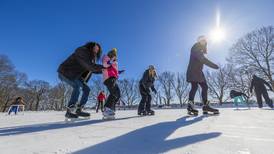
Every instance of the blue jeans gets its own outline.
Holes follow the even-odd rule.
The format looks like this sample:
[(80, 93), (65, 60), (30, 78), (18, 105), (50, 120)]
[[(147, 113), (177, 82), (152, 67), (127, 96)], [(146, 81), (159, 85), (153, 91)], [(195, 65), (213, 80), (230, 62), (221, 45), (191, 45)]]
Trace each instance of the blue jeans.
[(90, 89), (86, 83), (80, 79), (72, 80), (66, 78), (66, 77), (59, 73), (59, 75), (58, 75), (60, 79), (61, 80), (65, 82), (70, 85), (73, 89), (70, 100), (69, 101), (67, 106), (70, 107), (71, 107), (75, 106), (78, 100), (80, 93), (80, 88), (82, 89), (83, 95), (82, 93), (82, 98), (81, 98), (79, 106), (83, 107), (87, 102), (90, 91)]
[(20, 106), (13, 105), (15, 106), (10, 107), (12, 108), (10, 109), (8, 114), (10, 115), (13, 111), (16, 115), (19, 107)]

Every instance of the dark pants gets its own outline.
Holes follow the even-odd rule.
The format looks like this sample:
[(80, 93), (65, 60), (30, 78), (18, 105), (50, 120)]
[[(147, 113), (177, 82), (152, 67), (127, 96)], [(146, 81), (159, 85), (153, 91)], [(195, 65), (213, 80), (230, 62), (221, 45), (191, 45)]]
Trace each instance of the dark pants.
[(108, 79), (103, 83), (106, 85), (106, 86), (110, 94), (109, 95), (104, 106), (105, 107), (107, 107), (113, 110), (115, 110), (115, 106), (116, 104), (119, 100), (121, 96), (119, 87), (117, 83), (117, 79), (113, 77)]
[(259, 108), (262, 108), (263, 107), (262, 100), (262, 96), (263, 96), (266, 103), (271, 103), (272, 101), (269, 97), (269, 96), (266, 89), (255, 89), (255, 90), (257, 101)]
[(96, 111), (97, 113), (100, 107), (101, 111), (102, 113), (103, 111), (103, 101), (98, 101), (97, 108), (96, 107)]
[(13, 105), (9, 111), (8, 115), (10, 115), (13, 111), (16, 115), (19, 107), (20, 106)]
[(138, 111), (139, 112), (146, 111), (150, 111), (151, 109), (151, 102), (152, 98), (150, 92), (150, 90), (145, 88), (144, 86), (140, 84), (139, 87), (140, 93), (142, 97), (142, 98), (139, 104)]
[(202, 95), (203, 103), (205, 104), (208, 100), (207, 96), (208, 90), (208, 86), (206, 82), (200, 82), (202, 83), (196, 82), (191, 82), (191, 87), (192, 85), (189, 95), (189, 99), (190, 101), (194, 101), (195, 95), (197, 91), (198, 87), (199, 84), (202, 89)]
[(90, 90), (90, 89), (86, 83), (80, 79), (72, 80), (70, 80), (65, 77), (61, 74), (59, 74), (59, 78), (63, 81), (70, 85), (73, 89), (70, 100), (69, 101), (67, 106), (70, 107), (71, 107), (75, 106), (78, 100), (80, 93), (80, 88), (81, 88), (83, 93), (82, 94), (82, 95), (79, 106), (83, 107), (86, 103), (87, 102)]

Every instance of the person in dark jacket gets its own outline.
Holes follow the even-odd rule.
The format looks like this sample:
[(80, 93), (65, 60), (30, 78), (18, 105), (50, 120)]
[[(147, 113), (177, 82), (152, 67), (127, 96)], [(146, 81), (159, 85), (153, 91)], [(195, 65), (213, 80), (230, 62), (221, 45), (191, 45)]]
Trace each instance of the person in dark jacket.
[(203, 71), (203, 66), (206, 65), (212, 68), (216, 69), (220, 68), (218, 66), (209, 60), (203, 55), (207, 53), (207, 41), (205, 37), (206, 36), (200, 36), (198, 39), (197, 43), (195, 43), (191, 49), (190, 59), (187, 71), (187, 82), (191, 83), (191, 89), (189, 95), (189, 100), (187, 109), (189, 114), (193, 114), (197, 115), (199, 111), (194, 108), (194, 98), (199, 84), (202, 89), (202, 97), (204, 106), (203, 107), (203, 111), (205, 115), (209, 112), (218, 113), (220, 112), (216, 109), (214, 109), (209, 106), (209, 102), (207, 96), (208, 87)]
[(238, 104), (240, 100), (240, 103), (244, 103), (245, 102), (249, 108), (248, 99), (249, 97), (244, 93), (236, 91), (237, 90), (231, 90), (230, 93), (230, 98), (235, 100), (234, 101), (234, 102), (238, 109)]
[[(78, 118), (78, 116), (89, 117), (90, 115), (89, 113), (85, 112), (83, 112), (83, 108), (87, 101), (89, 95), (90, 89), (87, 84), (93, 72), (94, 73), (102, 73), (102, 69), (104, 68), (102, 65), (96, 64), (96, 61), (100, 59), (102, 51), (101, 47), (98, 43), (94, 42), (88, 42), (87, 44), (76, 49), (74, 53), (67, 58), (59, 67), (58, 70), (59, 78), (63, 81), (70, 85), (73, 89), (70, 100), (69, 101), (67, 107), (67, 111), (65, 116), (68, 118)], [(79, 104), (77, 106), (76, 104), (78, 100), (80, 93), (80, 88), (82, 88), (82, 97)]]
[(8, 110), (8, 115), (10, 115), (13, 111), (15, 114), (16, 115), (19, 109), (20, 105), (25, 105), (25, 104), (22, 97), (18, 97), (12, 102), (9, 112)]
[(103, 106), (105, 105), (103, 105), (106, 98), (104, 91), (101, 91), (97, 97), (98, 102), (96, 110), (96, 112), (97, 114), (100, 107), (101, 111), (102, 113), (103, 111)]
[(272, 107), (273, 109), (273, 101), (270, 99), (266, 89), (265, 85), (268, 86), (271, 91), (273, 91), (273, 90), (270, 84), (263, 79), (258, 77), (259, 76), (253, 75), (253, 78), (251, 84), (250, 91), (252, 94), (254, 88), (255, 90), (256, 97), (257, 99), (258, 107), (261, 108), (263, 107), (262, 100), (262, 96), (264, 97), (265, 101), (271, 109)]
[(151, 109), (151, 102), (152, 98), (150, 92), (151, 94), (151, 90), (156, 94), (157, 92), (154, 86), (154, 82), (157, 75), (156, 72), (155, 68), (152, 64), (151, 66), (150, 64), (149, 69), (148, 69), (144, 72), (143, 76), (139, 83), (139, 87), (140, 93), (142, 97), (142, 98), (139, 104), (138, 111), (138, 115), (154, 115), (154, 111), (152, 110)]

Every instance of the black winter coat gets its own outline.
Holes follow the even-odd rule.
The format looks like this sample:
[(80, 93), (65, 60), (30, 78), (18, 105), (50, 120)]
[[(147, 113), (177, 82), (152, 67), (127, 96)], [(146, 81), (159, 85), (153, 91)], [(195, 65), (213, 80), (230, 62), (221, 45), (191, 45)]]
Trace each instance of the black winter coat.
[(204, 64), (212, 68), (217, 69), (218, 69), (218, 66), (209, 60), (204, 56), (204, 51), (207, 51), (206, 46), (199, 44), (201, 43), (197, 43), (195, 44), (194, 44), (191, 50), (190, 59), (187, 71), (187, 82), (197, 82), (201, 83), (202, 82), (206, 82), (206, 80), (204, 74), (202, 70), (203, 70), (203, 66)]
[(85, 80), (85, 82), (88, 82), (89, 78), (91, 77), (92, 73), (98, 73), (102, 72), (103, 66), (95, 63), (96, 59), (94, 55), (92, 55), (91, 51), (87, 48), (83, 46), (78, 48), (77, 48), (73, 54), (71, 55), (59, 66), (58, 71), (60, 73), (67, 78), (71, 80), (80, 79), (82, 79), (81, 78)]
[(267, 85), (271, 91), (272, 89), (272, 88), (270, 84), (263, 79), (256, 76), (254, 77), (253, 78), (251, 84), (250, 90), (252, 93), (253, 88), (255, 88), (255, 92), (259, 91), (258, 92), (266, 91), (266, 89), (265, 85)]
[(154, 91), (155, 90), (156, 92), (154, 85), (155, 78), (150, 76), (149, 75), (149, 69), (147, 69), (144, 73), (142, 79), (140, 81), (140, 85), (141, 85), (146, 89), (148, 90), (150, 88)]

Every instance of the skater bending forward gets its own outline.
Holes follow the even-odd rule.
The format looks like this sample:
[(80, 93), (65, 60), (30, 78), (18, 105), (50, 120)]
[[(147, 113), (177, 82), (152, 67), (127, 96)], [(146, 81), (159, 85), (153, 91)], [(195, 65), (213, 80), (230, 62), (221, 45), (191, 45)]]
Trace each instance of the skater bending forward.
[(205, 37), (206, 36), (200, 36), (197, 41), (197, 43), (195, 43), (191, 49), (189, 65), (188, 64), (187, 75), (187, 82), (191, 83), (191, 89), (189, 93), (189, 98), (187, 110), (188, 110), (188, 114), (192, 114), (196, 115), (198, 114), (198, 110), (194, 108), (194, 98), (199, 85), (202, 89), (203, 111), (204, 114), (207, 114), (209, 112), (211, 112), (218, 115), (219, 111), (218, 110), (210, 107), (207, 95), (208, 95), (208, 86), (203, 72), (203, 68), (204, 64), (212, 68), (216, 69), (220, 68), (218, 66), (209, 60), (203, 55), (207, 53), (207, 41)]
[[(89, 42), (87, 44), (76, 49), (74, 53), (71, 55), (59, 66), (58, 71), (60, 80), (70, 85), (73, 89), (70, 99), (68, 102), (67, 107), (67, 111), (65, 115), (66, 118), (78, 118), (78, 116), (84, 117), (88, 117), (91, 115), (88, 113), (83, 111), (83, 107), (84, 107), (88, 99), (90, 89), (87, 84), (87, 83), (90, 78), (92, 73), (102, 73), (103, 66), (95, 63), (99, 58), (100, 60), (101, 52), (101, 48), (99, 44), (95, 42)], [(80, 101), (81, 102), (77, 104), (80, 93), (80, 87), (82, 90), (82, 97)]]
[(255, 89), (256, 98), (257, 98), (258, 107), (261, 108), (263, 107), (262, 100), (262, 96), (263, 96), (267, 105), (271, 108), (273, 108), (273, 101), (270, 99), (265, 86), (266, 84), (272, 92), (273, 90), (270, 84), (263, 79), (258, 77), (255, 75), (253, 75), (253, 79), (252, 80), (250, 89), (250, 93), (252, 93), (253, 89)]
[(151, 94), (151, 90), (156, 94), (157, 92), (155, 88), (154, 87), (154, 83), (156, 76), (156, 71), (154, 66), (152, 65), (150, 65), (148, 69), (144, 72), (143, 76), (139, 83), (139, 87), (140, 93), (142, 97), (142, 98), (139, 104), (138, 111), (138, 115), (154, 115), (154, 111), (152, 110), (151, 109), (151, 102), (152, 98), (150, 92)]
[(114, 118), (115, 113), (114, 108), (115, 110), (115, 104), (119, 101), (120, 97), (120, 90), (118, 85), (117, 82), (119, 75), (120, 74), (124, 72), (124, 70), (119, 71), (118, 69), (117, 54), (117, 50), (118, 49), (114, 48), (110, 51), (109, 51), (107, 55), (103, 56), (103, 66), (107, 68), (103, 70), (104, 85), (106, 86), (109, 92), (109, 95), (105, 103), (104, 107), (103, 118), (107, 118), (106, 119), (110, 118)]

